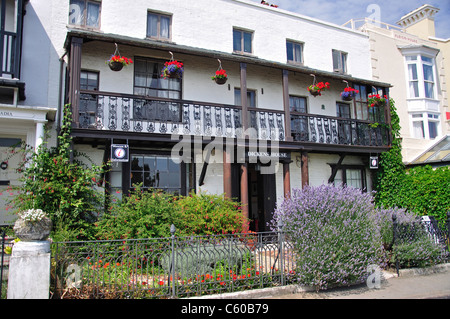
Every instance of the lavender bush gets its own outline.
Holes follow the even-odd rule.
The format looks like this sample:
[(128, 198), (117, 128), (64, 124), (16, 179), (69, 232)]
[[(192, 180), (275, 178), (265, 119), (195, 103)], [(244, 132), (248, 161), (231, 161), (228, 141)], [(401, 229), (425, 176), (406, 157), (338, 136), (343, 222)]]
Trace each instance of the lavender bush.
[(374, 208), (371, 195), (349, 187), (337, 187), (330, 185), (324, 185), (317, 187), (308, 187), (303, 190), (294, 189), (290, 198), (286, 200), (275, 210), (273, 224), (277, 225), (280, 221), (295, 247), (298, 278), (300, 284), (314, 287), (318, 290), (332, 287), (364, 282), (368, 274), (368, 266), (374, 264), (379, 265), (382, 259), (382, 245), (380, 231), (374, 217)]

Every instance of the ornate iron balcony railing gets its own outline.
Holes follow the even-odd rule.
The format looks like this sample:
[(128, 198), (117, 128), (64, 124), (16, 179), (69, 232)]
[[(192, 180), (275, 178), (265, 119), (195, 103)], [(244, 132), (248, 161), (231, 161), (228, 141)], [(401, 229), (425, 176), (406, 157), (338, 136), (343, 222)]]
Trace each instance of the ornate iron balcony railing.
[[(78, 114), (79, 128), (102, 130), (167, 134), (175, 134), (233, 138), (238, 137), (239, 129), (243, 129), (242, 120), (242, 108), (238, 106), (224, 105), (171, 99), (155, 98), (90, 91), (81, 91)], [(284, 115), (282, 111), (255, 109), (249, 109), (249, 127), (254, 129), (255, 138), (269, 140), (278, 140), (283, 141), (285, 138)]]
[[(87, 129), (145, 133), (169, 134), (232, 138), (240, 137), (243, 127), (242, 107), (238, 106), (191, 101), (148, 97), (92, 91), (81, 91), (78, 109), (76, 115), (75, 123), (78, 123), (78, 128)], [(291, 137), (296, 142), (343, 145), (370, 146), (378, 147), (390, 145), (389, 125), (375, 122), (310, 114), (291, 113), (290, 117), (291, 121)], [(288, 134), (285, 129), (285, 115), (283, 111), (254, 108), (248, 108), (248, 123), (247, 127), (251, 129), (250, 136), (260, 140), (286, 141)]]
[(384, 123), (373, 123), (369, 121), (342, 118), (307, 114), (291, 114), (291, 130), (294, 141), (303, 142), (319, 143), (343, 145), (372, 146), (389, 146), (389, 127)]

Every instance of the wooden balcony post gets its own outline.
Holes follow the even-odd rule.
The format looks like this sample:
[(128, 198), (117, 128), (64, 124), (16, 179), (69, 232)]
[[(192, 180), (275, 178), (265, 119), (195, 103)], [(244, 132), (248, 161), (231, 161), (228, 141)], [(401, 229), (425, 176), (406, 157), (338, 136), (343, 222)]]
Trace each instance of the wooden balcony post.
[(230, 150), (226, 149), (228, 148), (226, 142), (223, 147), (223, 184), (225, 197), (229, 198), (230, 200), (232, 197), (232, 181), (231, 162), (231, 154)]
[(308, 153), (306, 152), (302, 152), (301, 155), (301, 174), (302, 180), (301, 178), (302, 184), (302, 189), (303, 189), (307, 186), (309, 186), (309, 177), (308, 158)]
[(80, 79), (81, 65), (82, 47), (83, 39), (75, 37), (71, 39), (70, 55), (69, 66), (69, 73), (70, 77), (69, 82), (69, 103), (71, 104), (72, 114), (72, 120), (74, 127), (79, 127), (79, 109), (80, 87)]
[(291, 132), (291, 120), (290, 111), (289, 90), (289, 82), (288, 78), (289, 72), (288, 70), (283, 70), (282, 78), (283, 88), (283, 103), (284, 107), (285, 123), (285, 137), (286, 141), (291, 141), (293, 140)]
[[(248, 112), (247, 89), (247, 63), (240, 63), (240, 75), (241, 105), (242, 109), (241, 113), (242, 121), (242, 128), (243, 132), (242, 138), (245, 139), (248, 134), (247, 130), (249, 126), (248, 117)], [(241, 166), (241, 176), (240, 180), (241, 192), (241, 196), (242, 212), (245, 219), (249, 219), (249, 207), (248, 184), (248, 163), (242, 163)], [(244, 225), (244, 230), (248, 232), (248, 225)]]
[[(249, 126), (248, 117), (248, 109), (247, 88), (247, 64), (245, 63), (240, 63), (240, 83), (241, 101), (241, 105), (242, 109), (241, 113), (242, 121), (242, 128), (244, 135)], [(245, 136), (242, 137), (245, 138)]]
[(290, 167), (289, 169), (290, 162), (283, 162), (283, 179), (284, 185), (283, 183), (284, 189), (284, 197), (286, 198), (290, 198), (291, 189), (290, 178)]

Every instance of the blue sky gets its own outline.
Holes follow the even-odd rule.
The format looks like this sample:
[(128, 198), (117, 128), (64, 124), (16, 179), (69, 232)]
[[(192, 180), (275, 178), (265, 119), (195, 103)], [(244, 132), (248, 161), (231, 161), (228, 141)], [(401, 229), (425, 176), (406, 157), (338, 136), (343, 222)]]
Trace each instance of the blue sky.
[[(267, 2), (278, 5), (282, 9), (298, 13), (326, 21), (341, 25), (352, 19), (359, 19), (371, 16), (375, 11), (369, 10), (371, 5), (376, 5), (379, 9), (380, 21), (394, 25), (401, 17), (425, 4), (429, 4), (440, 9), (435, 17), (436, 31), (436, 36), (445, 39), (450, 38), (450, 0), (403, 0), (399, 1), (391, 0), (266, 0)], [(261, 0), (251, 0), (259, 3)]]

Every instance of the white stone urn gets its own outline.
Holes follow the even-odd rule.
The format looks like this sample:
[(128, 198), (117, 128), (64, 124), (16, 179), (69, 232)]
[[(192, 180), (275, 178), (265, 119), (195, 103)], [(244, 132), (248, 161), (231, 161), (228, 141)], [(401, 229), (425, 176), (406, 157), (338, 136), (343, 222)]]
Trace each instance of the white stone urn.
[(52, 227), (52, 221), (42, 210), (38, 209), (30, 209), (19, 214), (19, 217), (15, 223), (14, 228), (15, 233), (18, 238), (23, 241), (45, 241), (49, 237)]

